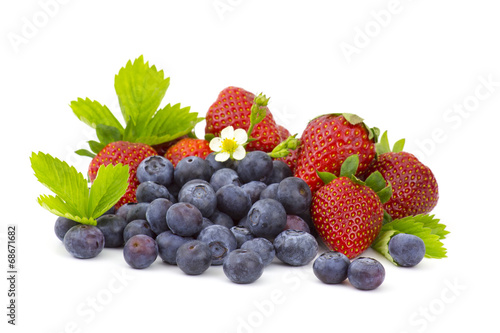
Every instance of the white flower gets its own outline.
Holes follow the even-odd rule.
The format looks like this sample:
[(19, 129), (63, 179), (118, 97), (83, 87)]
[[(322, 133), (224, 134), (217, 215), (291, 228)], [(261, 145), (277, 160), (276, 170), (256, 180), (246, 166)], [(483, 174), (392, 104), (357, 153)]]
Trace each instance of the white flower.
[(247, 142), (248, 138), (247, 132), (241, 128), (234, 130), (233, 126), (228, 126), (221, 131), (221, 137), (216, 137), (211, 140), (209, 145), (211, 150), (215, 151), (215, 160), (219, 162), (224, 162), (230, 157), (237, 160), (241, 160), (245, 157), (246, 153), (245, 149), (243, 145)]

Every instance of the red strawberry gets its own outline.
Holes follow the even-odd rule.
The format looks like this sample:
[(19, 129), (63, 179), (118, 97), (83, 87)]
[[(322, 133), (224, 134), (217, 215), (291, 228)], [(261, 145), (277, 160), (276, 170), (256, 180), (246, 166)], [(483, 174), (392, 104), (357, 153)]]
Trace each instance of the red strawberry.
[(165, 155), (167, 151), (167, 150), (181, 140), (185, 138), (188, 138), (188, 135), (183, 135), (185, 136), (182, 136), (173, 140), (165, 142), (160, 144), (155, 145), (151, 146), (156, 150), (158, 155), (166, 156)]
[(367, 168), (375, 157), (375, 151), (376, 129), (370, 129), (365, 126), (360, 117), (352, 114), (328, 114), (316, 118), (309, 122), (301, 137), (302, 147), (295, 172), (295, 176), (303, 179), (310, 187), (313, 193), (323, 184), (315, 171), (329, 172), (338, 176), (340, 171), (341, 166), (347, 157), (353, 154), (358, 154), (360, 159), (358, 174), (362, 174)]
[(385, 181), (379, 173), (373, 175), (369, 182), (373, 189), (364, 184), (353, 176), (356, 170), (359, 159), (357, 155), (353, 155), (345, 161), (344, 165), (355, 164), (356, 167), (344, 172), (344, 166), (340, 177), (336, 178), (333, 174), (328, 174), (333, 180), (320, 188), (314, 193), (311, 208), (311, 215), (315, 227), (323, 241), (330, 249), (344, 254), (351, 259), (359, 255), (369, 247), (377, 236), (381, 229), (384, 213), (382, 201), (386, 201), (391, 194), (391, 186), (385, 187)]
[[(206, 115), (206, 124), (205, 133), (220, 136), (221, 131), (228, 126), (248, 130), (250, 126), (250, 120), (251, 108), (254, 102), (255, 95), (241, 88), (233, 87), (228, 87), (220, 92), (217, 99), (209, 109)], [(275, 146), (281, 142), (279, 131), (272, 115), (268, 108), (266, 107), (267, 114), (263, 120), (255, 126), (250, 136), (256, 140), (251, 142), (246, 146), (246, 151), (259, 150), (267, 152), (271, 152)]]
[(281, 125), (277, 125), (277, 126), (281, 141), (283, 141), (285, 140), (291, 135), (289, 131), (285, 127)]
[(292, 173), (295, 173), (296, 168), (298, 161), (298, 157), (300, 154), (301, 145), (294, 150), (290, 150), (288, 156), (281, 158), (276, 159), (284, 162), (289, 166), (292, 171)]
[(373, 172), (378, 171), (382, 174), (384, 178), (392, 184), (394, 193), (390, 200), (384, 204), (384, 208), (393, 219), (397, 219), (431, 212), (436, 205), (439, 197), (437, 182), (431, 170), (417, 159), (415, 156), (407, 152), (403, 152), (404, 140), (398, 141), (394, 146), (393, 152), (391, 151), (387, 135), (387, 131), (382, 135), (380, 143), (377, 144), (377, 158), (367, 171), (367, 176)]
[(205, 159), (208, 154), (210, 154), (211, 150), (209, 146), (209, 142), (207, 140), (190, 138), (184, 138), (176, 143), (167, 150), (165, 157), (170, 160), (175, 167), (179, 161), (188, 156), (197, 156), (201, 158)]
[(102, 165), (106, 165), (110, 164), (115, 165), (120, 163), (129, 166), (129, 186), (125, 194), (116, 205), (117, 209), (125, 203), (136, 202), (135, 192), (139, 183), (136, 176), (137, 167), (144, 158), (151, 156), (156, 155), (156, 151), (151, 147), (147, 145), (139, 143), (134, 143), (123, 141), (117, 141), (107, 145), (95, 156), (89, 166), (88, 175), (91, 182), (93, 182), (97, 175), (98, 168)]

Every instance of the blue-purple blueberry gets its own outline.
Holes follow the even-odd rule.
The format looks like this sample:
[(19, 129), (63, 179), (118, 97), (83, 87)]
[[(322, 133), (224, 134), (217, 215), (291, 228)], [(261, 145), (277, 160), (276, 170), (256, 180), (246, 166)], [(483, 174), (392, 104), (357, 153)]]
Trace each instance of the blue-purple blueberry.
[(88, 225), (80, 224), (72, 227), (67, 231), (63, 239), (64, 246), (69, 253), (75, 257), (81, 259), (87, 259), (95, 257), (103, 250), (105, 242), (104, 236), (100, 229), (94, 226)]
[(313, 266), (313, 271), (315, 275), (318, 279), (324, 283), (329, 284), (338, 284), (342, 282), (347, 279), (347, 274), (350, 261), (347, 256), (339, 252), (333, 251), (327, 251), (322, 254), (314, 261)]
[(382, 264), (378, 261), (376, 259), (364, 257), (359, 257), (352, 261), (348, 268), (348, 279), (351, 284), (356, 288), (362, 290), (371, 290), (375, 289), (380, 286), (383, 282), (385, 278), (385, 270)]
[(193, 240), (183, 244), (178, 248), (176, 256), (176, 262), (178, 267), (185, 273), (189, 275), (199, 275), (206, 271), (211, 265), (212, 259), (212, 253), (209, 247), (206, 243), (197, 240)]
[(294, 266), (302, 266), (307, 264), (315, 258), (318, 252), (318, 244), (315, 238), (310, 234), (304, 231), (289, 230), (285, 230), (276, 237), (273, 243), (276, 251), (276, 255), (278, 259), (287, 264)]
[(249, 250), (238, 249), (229, 253), (229, 254), (223, 264), (223, 271), (230, 281), (240, 284), (246, 284), (253, 283), (263, 275), (264, 265), (259, 255), (253, 251)]
[(157, 245), (155, 241), (152, 237), (146, 235), (140, 234), (141, 235), (136, 235), (130, 238), (125, 244), (123, 252), (124, 258), (128, 265), (129, 265), (133, 268), (139, 269), (143, 269), (149, 267), (157, 259), (158, 253), (158, 249)]

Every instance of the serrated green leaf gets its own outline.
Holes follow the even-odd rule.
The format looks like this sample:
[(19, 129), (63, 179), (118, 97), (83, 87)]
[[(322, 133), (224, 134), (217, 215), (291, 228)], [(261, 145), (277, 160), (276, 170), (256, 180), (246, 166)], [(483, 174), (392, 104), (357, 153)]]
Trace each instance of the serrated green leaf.
[(96, 226), (96, 220), (92, 218), (88, 218), (80, 216), (79, 212), (69, 212), (70, 207), (64, 202), (59, 198), (61, 197), (46, 195), (41, 195), (37, 200), (39, 204), (50, 212), (58, 216), (61, 216), (80, 223), (85, 224), (92, 225)]
[(112, 126), (123, 132), (123, 127), (120, 123), (111, 112), (105, 105), (101, 105), (99, 102), (90, 100), (89, 98), (84, 99), (78, 98), (77, 100), (71, 102), (70, 106), (76, 116), (83, 122), (95, 129), (99, 123), (105, 125)]
[(129, 166), (120, 164), (114, 165), (110, 164), (106, 166), (102, 165), (99, 169), (96, 178), (91, 186), (88, 211), (90, 212), (89, 217), (96, 218), (100, 216), (116, 204), (125, 193), (128, 187), (129, 170)]
[(119, 129), (116, 128), (116, 127), (104, 125), (102, 124), (98, 124), (96, 128), (96, 133), (99, 140), (101, 144), (106, 145), (110, 143), (122, 140), (122, 134)]
[(341, 167), (340, 172), (340, 177), (347, 177), (349, 178), (355, 175), (359, 165), (359, 157), (356, 153), (346, 158)]
[(82, 156), (94, 158), (96, 155), (93, 153), (85, 149), (80, 149), (74, 152), (76, 153), (76, 154), (80, 156)]
[[(130, 132), (134, 132), (136, 137), (143, 137), (143, 131), (149, 126), (149, 122), (157, 110), (168, 88), (170, 82), (170, 78), (164, 78), (164, 74), (163, 70), (158, 71), (154, 65), (150, 67), (148, 62), (145, 63), (142, 55), (133, 62), (129, 60), (125, 67), (121, 68), (119, 72), (115, 77), (115, 89), (118, 96), (120, 107), (124, 118), (127, 122), (127, 127), (135, 127)], [(137, 142), (126, 135), (124, 140)]]

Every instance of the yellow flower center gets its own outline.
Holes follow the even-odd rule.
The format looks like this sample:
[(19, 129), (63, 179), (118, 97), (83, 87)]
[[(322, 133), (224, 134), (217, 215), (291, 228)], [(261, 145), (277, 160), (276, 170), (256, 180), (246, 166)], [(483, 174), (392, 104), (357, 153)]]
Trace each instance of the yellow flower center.
[(237, 149), (238, 145), (234, 139), (231, 139), (227, 138), (222, 141), (222, 151), (225, 151), (231, 154)]

